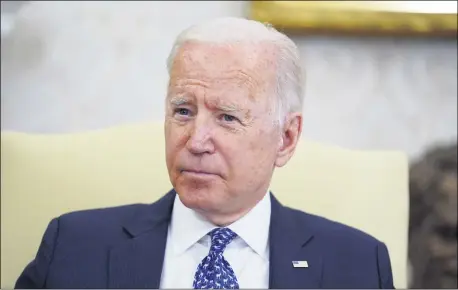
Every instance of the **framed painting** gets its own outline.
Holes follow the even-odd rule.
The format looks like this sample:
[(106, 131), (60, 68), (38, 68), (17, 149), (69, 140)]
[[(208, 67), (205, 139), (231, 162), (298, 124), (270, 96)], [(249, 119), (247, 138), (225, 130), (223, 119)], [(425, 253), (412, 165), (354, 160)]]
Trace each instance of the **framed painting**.
[(298, 31), (302, 32), (335, 33), (391, 34), (441, 36), (457, 37), (457, 1), (251, 1), (249, 15), (251, 19), (269, 23), (280, 30)]

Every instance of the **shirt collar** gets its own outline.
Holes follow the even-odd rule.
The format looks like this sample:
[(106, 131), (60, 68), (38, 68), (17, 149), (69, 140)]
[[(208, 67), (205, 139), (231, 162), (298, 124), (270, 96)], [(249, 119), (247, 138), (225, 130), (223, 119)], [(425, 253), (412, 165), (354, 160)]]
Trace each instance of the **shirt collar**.
[[(271, 209), (271, 199), (268, 191), (260, 202), (258, 202), (255, 207), (240, 219), (227, 227), (235, 232), (248, 246), (264, 259), (268, 259), (268, 243)], [(211, 223), (195, 211), (186, 207), (181, 201), (178, 195), (176, 194), (170, 227), (170, 238), (172, 242), (175, 254), (181, 254), (196, 243), (216, 226)]]

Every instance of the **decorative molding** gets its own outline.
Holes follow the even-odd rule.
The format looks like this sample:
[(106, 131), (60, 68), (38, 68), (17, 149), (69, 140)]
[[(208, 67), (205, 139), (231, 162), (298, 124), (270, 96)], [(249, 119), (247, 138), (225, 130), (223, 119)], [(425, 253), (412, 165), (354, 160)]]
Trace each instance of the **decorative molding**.
[(307, 32), (319, 31), (319, 32), (396, 34), (440, 36), (448, 36), (457, 37), (457, 1), (451, 1), (251, 1), (250, 6), (249, 17), (255, 20), (269, 23), (282, 30), (299, 30)]

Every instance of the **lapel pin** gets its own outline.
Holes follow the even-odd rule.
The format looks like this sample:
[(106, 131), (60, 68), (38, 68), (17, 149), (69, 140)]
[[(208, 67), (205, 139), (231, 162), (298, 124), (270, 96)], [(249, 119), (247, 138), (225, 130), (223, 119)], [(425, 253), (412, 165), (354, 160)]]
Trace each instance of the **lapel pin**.
[(308, 262), (306, 261), (292, 261), (294, 269), (295, 268), (308, 268)]

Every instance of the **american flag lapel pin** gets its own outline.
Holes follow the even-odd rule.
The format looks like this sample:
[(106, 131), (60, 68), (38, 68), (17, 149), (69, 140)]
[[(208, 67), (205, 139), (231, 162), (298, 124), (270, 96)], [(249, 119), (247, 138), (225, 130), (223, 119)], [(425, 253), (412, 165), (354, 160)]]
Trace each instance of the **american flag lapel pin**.
[(306, 261), (292, 261), (293, 267), (296, 268), (308, 268), (308, 262)]

